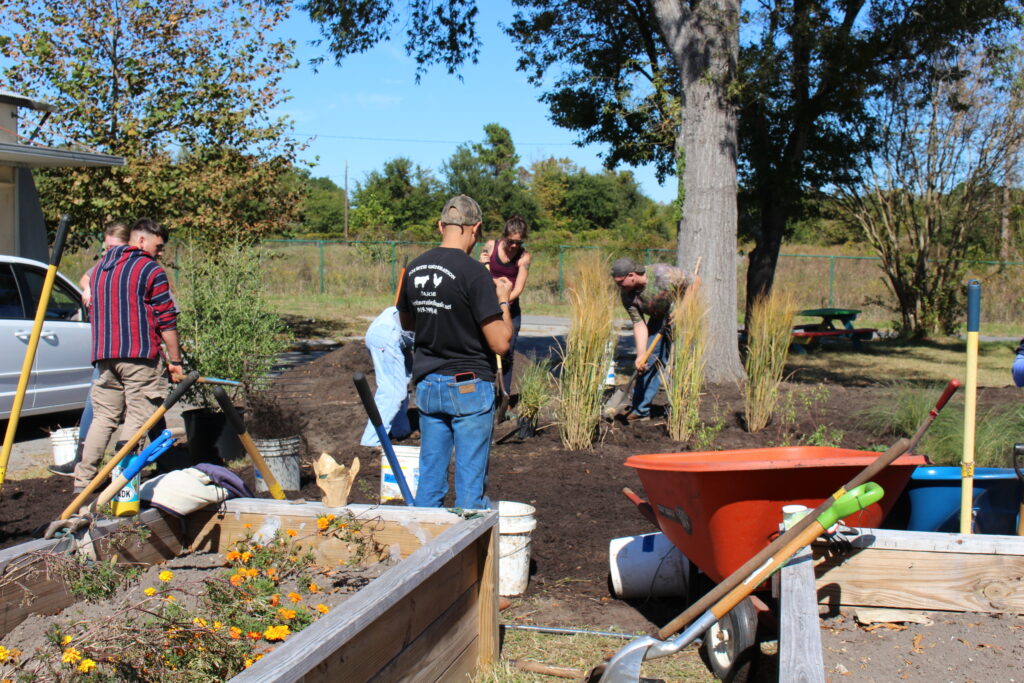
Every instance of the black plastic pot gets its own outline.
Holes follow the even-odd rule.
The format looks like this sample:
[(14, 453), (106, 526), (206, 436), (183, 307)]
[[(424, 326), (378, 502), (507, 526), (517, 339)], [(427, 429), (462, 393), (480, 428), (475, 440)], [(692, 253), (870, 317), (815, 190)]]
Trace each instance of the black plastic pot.
[(535, 436), (536, 432), (536, 422), (530, 418), (519, 417), (517, 422), (518, 426), (518, 430), (517, 434), (518, 438), (523, 439), (529, 438)]
[[(226, 418), (224, 413), (205, 408), (185, 410), (182, 414), (187, 436), (188, 452), (194, 464), (205, 463), (222, 464), (244, 457), (244, 449), (238, 435)], [(243, 412), (242, 408), (238, 408), (239, 412)]]

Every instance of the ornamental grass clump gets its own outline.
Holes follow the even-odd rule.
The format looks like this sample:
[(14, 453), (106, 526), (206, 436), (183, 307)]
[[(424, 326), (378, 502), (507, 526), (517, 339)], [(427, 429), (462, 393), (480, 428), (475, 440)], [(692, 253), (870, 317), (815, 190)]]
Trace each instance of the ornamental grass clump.
[(596, 251), (579, 258), (571, 278), (568, 293), (571, 310), (571, 327), (562, 357), (557, 414), (561, 430), (561, 442), (566, 448), (576, 450), (590, 447), (594, 440), (600, 419), (605, 376), (609, 356), (606, 343), (612, 332), (615, 297), (606, 259)]
[(669, 359), (669, 371), (661, 373), (668, 404), (667, 429), (671, 439), (685, 443), (695, 434), (700, 423), (700, 394), (704, 379), (705, 360), (704, 355), (707, 342), (706, 306), (698, 284), (688, 288), (682, 295), (677, 296), (673, 307), (674, 315), (672, 325), (673, 344)]
[(551, 401), (554, 393), (552, 383), (551, 362), (547, 357), (539, 360), (532, 353), (524, 365), (519, 381), (519, 397), (517, 407), (520, 424), (520, 436), (532, 436), (536, 429), (540, 413)]
[(774, 289), (770, 294), (756, 298), (751, 310), (746, 361), (747, 380), (744, 398), (744, 407), (747, 430), (752, 433), (760, 431), (767, 425), (777, 405), (784, 367), (792, 334), (792, 321), (798, 309), (790, 293)]

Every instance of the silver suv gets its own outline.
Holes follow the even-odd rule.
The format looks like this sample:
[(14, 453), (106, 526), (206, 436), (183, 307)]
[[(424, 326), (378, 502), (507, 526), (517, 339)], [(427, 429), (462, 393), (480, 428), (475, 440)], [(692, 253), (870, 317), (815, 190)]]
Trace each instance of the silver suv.
[[(80, 291), (65, 277), (58, 273), (51, 293), (33, 369), (22, 408), (22, 415), (32, 415), (79, 409), (83, 408), (91, 383), (92, 367), (90, 361), (91, 334), (88, 311), (82, 304)], [(19, 257), (0, 255), (0, 420), (9, 418), (47, 268), (46, 264)]]

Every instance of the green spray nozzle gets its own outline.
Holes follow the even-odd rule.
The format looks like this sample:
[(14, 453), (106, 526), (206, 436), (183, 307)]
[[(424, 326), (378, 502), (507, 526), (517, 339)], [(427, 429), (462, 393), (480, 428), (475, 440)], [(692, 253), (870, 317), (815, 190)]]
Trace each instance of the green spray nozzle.
[(833, 525), (840, 519), (850, 514), (857, 512), (880, 500), (884, 494), (884, 489), (879, 485), (873, 482), (867, 482), (847, 492), (817, 518), (818, 523), (826, 530)]

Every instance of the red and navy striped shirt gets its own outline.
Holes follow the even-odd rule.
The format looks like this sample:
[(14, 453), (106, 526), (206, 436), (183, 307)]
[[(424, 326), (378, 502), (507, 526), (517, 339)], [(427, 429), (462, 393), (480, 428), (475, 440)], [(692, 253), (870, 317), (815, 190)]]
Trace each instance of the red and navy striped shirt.
[(177, 313), (174, 306), (166, 273), (153, 257), (141, 249), (130, 246), (116, 246), (108, 249), (96, 267), (90, 282), (92, 297), (92, 361), (123, 358), (154, 359), (160, 353), (161, 331), (175, 329)]

